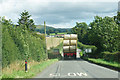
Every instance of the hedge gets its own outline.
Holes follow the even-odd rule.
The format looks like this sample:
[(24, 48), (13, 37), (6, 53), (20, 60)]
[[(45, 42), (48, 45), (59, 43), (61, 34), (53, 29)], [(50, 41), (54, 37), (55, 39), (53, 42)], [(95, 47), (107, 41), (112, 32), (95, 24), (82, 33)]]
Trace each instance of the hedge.
[(110, 53), (112, 52), (101, 52), (99, 56), (101, 57), (99, 58), (103, 58), (105, 60), (109, 61), (113, 61), (120, 62), (120, 57), (119, 59), (120, 54), (119, 50), (118, 52)]
[(38, 61), (45, 60), (47, 58), (47, 54), (45, 54), (46, 47), (45, 46), (45, 39), (44, 35), (39, 35), (34, 32), (31, 32), (26, 29), (22, 29), (20, 26), (16, 27), (14, 27), (11, 25), (2, 25), (2, 62), (3, 60), (2, 65), (3, 68), (9, 66), (9, 64), (10, 64), (15, 61), (20, 60), (33, 60)]
[(83, 44), (80, 42), (78, 42), (78, 48), (82, 49), (82, 50), (90, 48), (91, 50), (92, 48), (92, 53), (94, 53), (96, 51), (97, 47), (92, 45), (87, 45)]

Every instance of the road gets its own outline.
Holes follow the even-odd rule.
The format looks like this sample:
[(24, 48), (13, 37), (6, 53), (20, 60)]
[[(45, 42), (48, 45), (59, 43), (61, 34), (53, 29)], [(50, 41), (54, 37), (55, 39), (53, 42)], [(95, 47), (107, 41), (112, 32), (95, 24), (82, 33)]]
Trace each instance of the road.
[(35, 78), (118, 78), (118, 72), (101, 66), (99, 66), (95, 64), (90, 63), (79, 58), (80, 57), (79, 55), (77, 60), (61, 60), (50, 66), (42, 72), (35, 76)]

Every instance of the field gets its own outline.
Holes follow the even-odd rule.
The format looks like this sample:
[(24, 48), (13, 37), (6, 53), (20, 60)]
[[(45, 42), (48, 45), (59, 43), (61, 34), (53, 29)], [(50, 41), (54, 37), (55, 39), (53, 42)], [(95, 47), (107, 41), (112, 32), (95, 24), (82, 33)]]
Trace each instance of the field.
[(63, 38), (60, 38), (50, 37), (45, 38), (47, 39), (47, 49), (50, 50), (50, 48), (55, 47), (57, 47), (63, 40)]
[[(64, 33), (56, 33), (59, 34), (67, 34), (67, 32), (62, 32)], [(50, 35), (55, 35), (55, 33), (50, 33)]]

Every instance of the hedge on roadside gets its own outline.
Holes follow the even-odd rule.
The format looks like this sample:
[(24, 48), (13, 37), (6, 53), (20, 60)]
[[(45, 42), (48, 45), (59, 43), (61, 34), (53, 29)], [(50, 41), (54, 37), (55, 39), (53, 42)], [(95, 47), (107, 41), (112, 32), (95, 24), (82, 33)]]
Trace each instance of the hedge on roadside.
[(46, 47), (45, 46), (45, 40), (44, 35), (39, 35), (35, 33), (31, 32), (26, 29), (22, 29), (21, 26), (16, 27), (14, 26), (13, 28), (13, 25), (2, 25), (2, 66), (3, 68), (9, 66), (9, 64), (13, 63), (15, 61), (20, 60), (24, 61), (22, 60), (33, 60), (38, 61), (45, 60), (47, 58), (47, 54), (45, 54)]
[(109, 61), (113, 61), (120, 62), (119, 55), (120, 57), (120, 52), (119, 51), (117, 52), (112, 53), (110, 52), (101, 52), (99, 56), (101, 57), (99, 58), (103, 58), (105, 60)]
[(83, 50), (86, 49), (90, 49), (88, 48), (92, 49), (92, 53), (94, 53), (96, 51), (97, 47), (92, 45), (87, 45), (83, 44), (80, 42), (78, 42), (78, 48)]

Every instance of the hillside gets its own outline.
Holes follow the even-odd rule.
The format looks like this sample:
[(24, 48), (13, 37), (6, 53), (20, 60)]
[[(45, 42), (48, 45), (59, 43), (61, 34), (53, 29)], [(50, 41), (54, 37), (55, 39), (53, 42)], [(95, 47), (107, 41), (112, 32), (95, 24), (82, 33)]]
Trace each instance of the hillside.
[[(55, 33), (57, 31), (59, 33), (66, 33), (64, 32), (70, 33), (71, 32), (71, 28), (55, 28), (48, 26), (46, 26), (46, 31), (47, 35), (49, 33)], [(41, 32), (39, 33), (44, 33), (44, 25), (36, 25), (36, 31)]]

